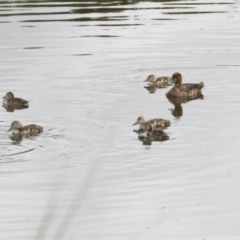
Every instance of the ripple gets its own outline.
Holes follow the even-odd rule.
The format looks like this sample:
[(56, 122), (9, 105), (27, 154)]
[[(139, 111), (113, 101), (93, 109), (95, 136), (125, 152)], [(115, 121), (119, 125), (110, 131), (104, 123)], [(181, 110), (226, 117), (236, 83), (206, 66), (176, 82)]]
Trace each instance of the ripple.
[[(30, 107), (23, 111), (8, 112), (0, 107), (0, 186), (1, 190), (0, 207), (2, 219), (0, 234), (2, 239), (87, 239), (107, 240), (134, 239), (178, 239), (229, 238), (240, 235), (237, 212), (239, 200), (239, 141), (240, 135), (238, 130), (240, 97), (238, 88), (239, 66), (239, 17), (237, 1), (179, 1), (82, 1), (33, 0), (29, 1), (0, 1), (1, 20), (9, 24), (1, 24), (1, 61), (0, 68), (2, 92), (13, 91), (18, 96), (24, 96), (31, 101)], [(168, 88), (152, 90), (152, 94), (145, 90), (143, 81), (149, 74), (170, 75), (176, 71), (181, 71), (185, 82), (205, 82), (204, 99), (187, 102), (171, 102), (164, 96)], [(151, 118), (159, 117), (171, 120), (171, 126), (166, 131), (171, 138), (165, 142), (141, 143), (131, 124), (141, 115)], [(11, 122), (17, 119), (25, 124), (36, 123), (44, 127), (44, 132), (38, 136), (14, 138), (6, 132)], [(224, 222), (220, 216), (224, 212)]]
[(94, 37), (105, 38), (110, 38), (115, 37), (119, 37), (121, 36), (107, 35), (87, 35), (83, 36), (80, 37), (93, 37), (96, 38)]
[(94, 54), (92, 54), (74, 54), (71, 56), (90, 56)]
[(43, 49), (45, 47), (26, 47), (22, 49), (30, 49), (28, 50), (34, 49), (32, 50), (37, 49)]

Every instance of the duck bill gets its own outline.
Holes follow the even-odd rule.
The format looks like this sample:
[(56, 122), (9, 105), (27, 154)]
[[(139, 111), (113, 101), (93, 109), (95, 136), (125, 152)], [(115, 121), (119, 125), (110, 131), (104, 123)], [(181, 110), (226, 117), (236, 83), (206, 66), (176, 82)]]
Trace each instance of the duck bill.
[(138, 125), (140, 123), (136, 122), (132, 125)]
[(145, 80), (144, 81), (144, 82), (148, 82), (148, 79), (147, 79)]
[(7, 132), (10, 132), (12, 129), (12, 127), (10, 127)]
[(1, 98), (3, 99), (7, 98), (5, 97), (5, 96)]
[(175, 82), (173, 78), (172, 77), (169, 83), (169, 86), (172, 86)]

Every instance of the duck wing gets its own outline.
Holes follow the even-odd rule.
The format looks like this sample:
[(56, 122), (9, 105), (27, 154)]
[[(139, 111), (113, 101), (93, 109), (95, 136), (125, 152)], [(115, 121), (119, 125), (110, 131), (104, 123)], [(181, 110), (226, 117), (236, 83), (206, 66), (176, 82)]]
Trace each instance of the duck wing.
[(195, 84), (186, 83), (181, 85), (181, 90), (184, 91), (188, 92), (194, 89), (198, 89), (200, 90), (204, 87), (204, 83), (202, 82)]
[(20, 98), (12, 98), (14, 99), (10, 99), (9, 102), (9, 103), (13, 103), (26, 104), (29, 102), (25, 100)]
[(155, 80), (158, 81), (166, 81), (166, 82), (171, 80), (171, 77), (163, 76), (159, 77)]
[(27, 125), (21, 128), (23, 129), (21, 130), (26, 131), (24, 130), (29, 131), (29, 133), (41, 133), (43, 130), (44, 129), (40, 126), (33, 124), (29, 124), (31, 125)]
[(158, 118), (154, 119), (151, 119), (147, 121), (149, 123), (156, 127), (162, 126), (160, 127), (169, 126), (170, 126), (171, 122), (169, 120)]
[(163, 76), (162, 77), (158, 77), (156, 80), (156, 84), (161, 86), (163, 87), (167, 87), (169, 85), (173, 85), (169, 82), (171, 82), (171, 77)]

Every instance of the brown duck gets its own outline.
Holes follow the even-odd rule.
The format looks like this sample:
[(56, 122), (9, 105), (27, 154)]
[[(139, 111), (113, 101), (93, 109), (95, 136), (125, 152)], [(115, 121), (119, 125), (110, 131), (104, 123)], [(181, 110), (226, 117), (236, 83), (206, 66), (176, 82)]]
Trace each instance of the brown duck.
[(179, 73), (177, 72), (172, 75), (172, 78), (175, 83), (174, 85), (166, 94), (167, 97), (175, 97), (185, 99), (193, 99), (198, 98), (201, 94), (202, 96), (201, 90), (204, 86), (204, 83), (202, 82), (195, 84), (186, 83), (188, 84), (182, 84), (182, 75)]

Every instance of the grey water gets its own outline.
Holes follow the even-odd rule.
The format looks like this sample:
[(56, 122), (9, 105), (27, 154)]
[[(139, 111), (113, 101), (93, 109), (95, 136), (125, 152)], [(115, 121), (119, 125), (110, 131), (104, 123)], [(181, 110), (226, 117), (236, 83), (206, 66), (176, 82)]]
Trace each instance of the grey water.
[[(8, 111), (0, 107), (0, 239), (49, 240), (77, 239), (92, 240), (147, 240), (238, 240), (240, 236), (240, 195), (239, 191), (240, 175), (240, 138), (239, 113), (240, 99), (239, 91), (240, 61), (240, 9), (238, 0), (146, 1), (127, 0), (71, 1), (40, 0), (36, 1), (0, 1), (0, 93), (3, 97), (8, 91), (29, 101), (29, 109)], [(172, 104), (164, 95), (170, 88), (157, 89), (153, 92), (146, 90), (144, 81), (149, 74), (170, 76), (177, 71), (182, 74), (184, 82), (204, 82), (203, 98), (184, 103)], [(147, 119), (159, 117), (170, 120), (172, 125), (166, 130), (170, 137), (169, 141), (145, 143), (139, 141), (132, 125), (141, 114)], [(38, 136), (13, 138), (7, 131), (14, 119), (25, 125), (33, 123), (43, 126), (44, 132)]]

